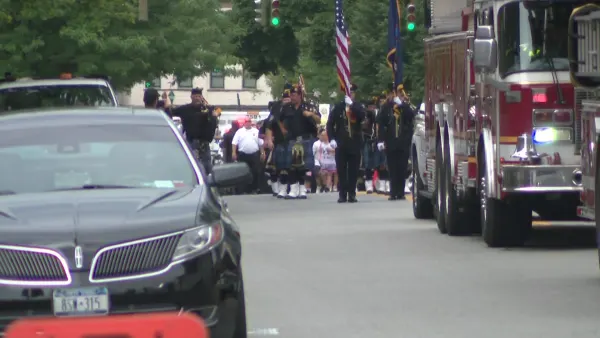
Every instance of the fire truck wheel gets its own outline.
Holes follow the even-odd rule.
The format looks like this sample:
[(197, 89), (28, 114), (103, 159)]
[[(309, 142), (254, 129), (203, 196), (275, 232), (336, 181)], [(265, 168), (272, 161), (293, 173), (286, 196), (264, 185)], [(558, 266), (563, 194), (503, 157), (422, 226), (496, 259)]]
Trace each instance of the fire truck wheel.
[(435, 173), (436, 177), (435, 176), (434, 210), (434, 214), (439, 231), (443, 234), (447, 233), (445, 221), (444, 184), (444, 169), (442, 152), (442, 148), (440, 143), (438, 141), (436, 149)]
[(416, 219), (429, 219), (433, 218), (433, 206), (431, 200), (420, 195), (421, 189), (425, 189), (424, 184), (421, 179), (418, 167), (418, 163), (416, 153), (416, 151), (413, 151), (412, 157), (412, 167), (413, 177), (414, 181), (412, 187), (412, 193), (413, 197), (412, 200), (413, 214)]
[(513, 203), (513, 201), (508, 201), (493, 199), (489, 198), (486, 203), (488, 211), (487, 220), (482, 225), (482, 231), (483, 239), (489, 247), (514, 247), (524, 245), (529, 236), (532, 226), (532, 222), (531, 211), (521, 207), (518, 203)]
[[(445, 224), (448, 235), (453, 236), (467, 235), (471, 233), (471, 226), (465, 216), (464, 208), (459, 204), (462, 203), (457, 196), (455, 186), (452, 179), (451, 163), (448, 159), (445, 164), (445, 177), (444, 181), (445, 185), (444, 189), (445, 197)], [(447, 156), (453, 156), (450, 152), (448, 147), (446, 147), (446, 152)]]

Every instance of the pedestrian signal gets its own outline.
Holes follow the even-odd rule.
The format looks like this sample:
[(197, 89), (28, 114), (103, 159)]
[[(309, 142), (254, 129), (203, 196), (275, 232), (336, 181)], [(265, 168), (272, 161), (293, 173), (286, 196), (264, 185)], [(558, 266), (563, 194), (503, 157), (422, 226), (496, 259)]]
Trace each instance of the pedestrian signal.
[(414, 4), (410, 3), (407, 7), (407, 28), (409, 31), (413, 31), (415, 29), (416, 25), (415, 20), (416, 22), (416, 8)]
[(279, 26), (280, 24), (280, 11), (279, 7), (280, 1), (278, 0), (272, 0), (271, 9), (271, 24), (274, 26)]

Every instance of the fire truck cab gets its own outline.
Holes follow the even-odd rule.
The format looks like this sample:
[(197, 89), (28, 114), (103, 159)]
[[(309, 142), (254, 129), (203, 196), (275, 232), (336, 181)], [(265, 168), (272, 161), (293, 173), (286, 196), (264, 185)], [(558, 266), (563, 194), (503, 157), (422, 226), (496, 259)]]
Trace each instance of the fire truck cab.
[(581, 5), (583, 1), (501, 0), (431, 0), (431, 34), (425, 40), (425, 113), (418, 118), (413, 139), (412, 160), (415, 181), (413, 187), (413, 210), (416, 218), (435, 217), (440, 232), (452, 235), (463, 235), (480, 232), (487, 245), (493, 247), (523, 245), (532, 229), (533, 213), (542, 220), (552, 223), (576, 222), (582, 184), (580, 165), (580, 101), (570, 80), (567, 27), (572, 10)]
[(571, 77), (578, 92), (586, 98), (582, 103), (582, 148), (581, 155), (583, 182), (583, 189), (581, 196), (582, 206), (578, 208), (578, 214), (583, 218), (596, 221), (596, 228), (600, 229), (598, 220), (595, 216), (595, 201), (600, 199), (599, 181), (597, 179), (600, 168), (600, 158), (597, 153), (597, 145), (600, 140), (600, 28), (600, 4), (589, 3), (574, 10), (569, 25), (569, 31), (571, 38), (569, 45), (570, 56), (573, 61), (571, 68)]

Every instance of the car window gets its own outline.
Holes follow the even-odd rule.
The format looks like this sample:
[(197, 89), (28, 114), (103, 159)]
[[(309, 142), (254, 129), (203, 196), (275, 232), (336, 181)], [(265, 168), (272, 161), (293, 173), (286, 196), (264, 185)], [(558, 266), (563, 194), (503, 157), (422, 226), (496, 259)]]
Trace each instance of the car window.
[(73, 125), (71, 126), (48, 126), (41, 128), (3, 130), (0, 134), (0, 192), (23, 193), (41, 192), (79, 187), (85, 185), (120, 186), (140, 188), (171, 188), (196, 186), (199, 181), (190, 160), (172, 129), (167, 126), (97, 125)]
[(0, 111), (7, 111), (22, 110), (52, 107), (96, 106), (116, 106), (116, 103), (108, 87), (99, 85), (76, 85), (59, 85), (37, 86), (0, 89)]

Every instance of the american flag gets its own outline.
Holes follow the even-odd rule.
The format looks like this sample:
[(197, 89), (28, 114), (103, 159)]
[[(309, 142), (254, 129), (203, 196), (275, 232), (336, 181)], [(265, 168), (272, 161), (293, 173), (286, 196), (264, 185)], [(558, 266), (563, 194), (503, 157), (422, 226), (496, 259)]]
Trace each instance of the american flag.
[(338, 77), (341, 86), (347, 96), (350, 96), (350, 87), (351, 89), (350, 81), (351, 75), (350, 68), (349, 45), (349, 38), (345, 23), (343, 12), (343, 0), (336, 0), (335, 5), (335, 13), (336, 17), (335, 21), (336, 29), (336, 64)]

